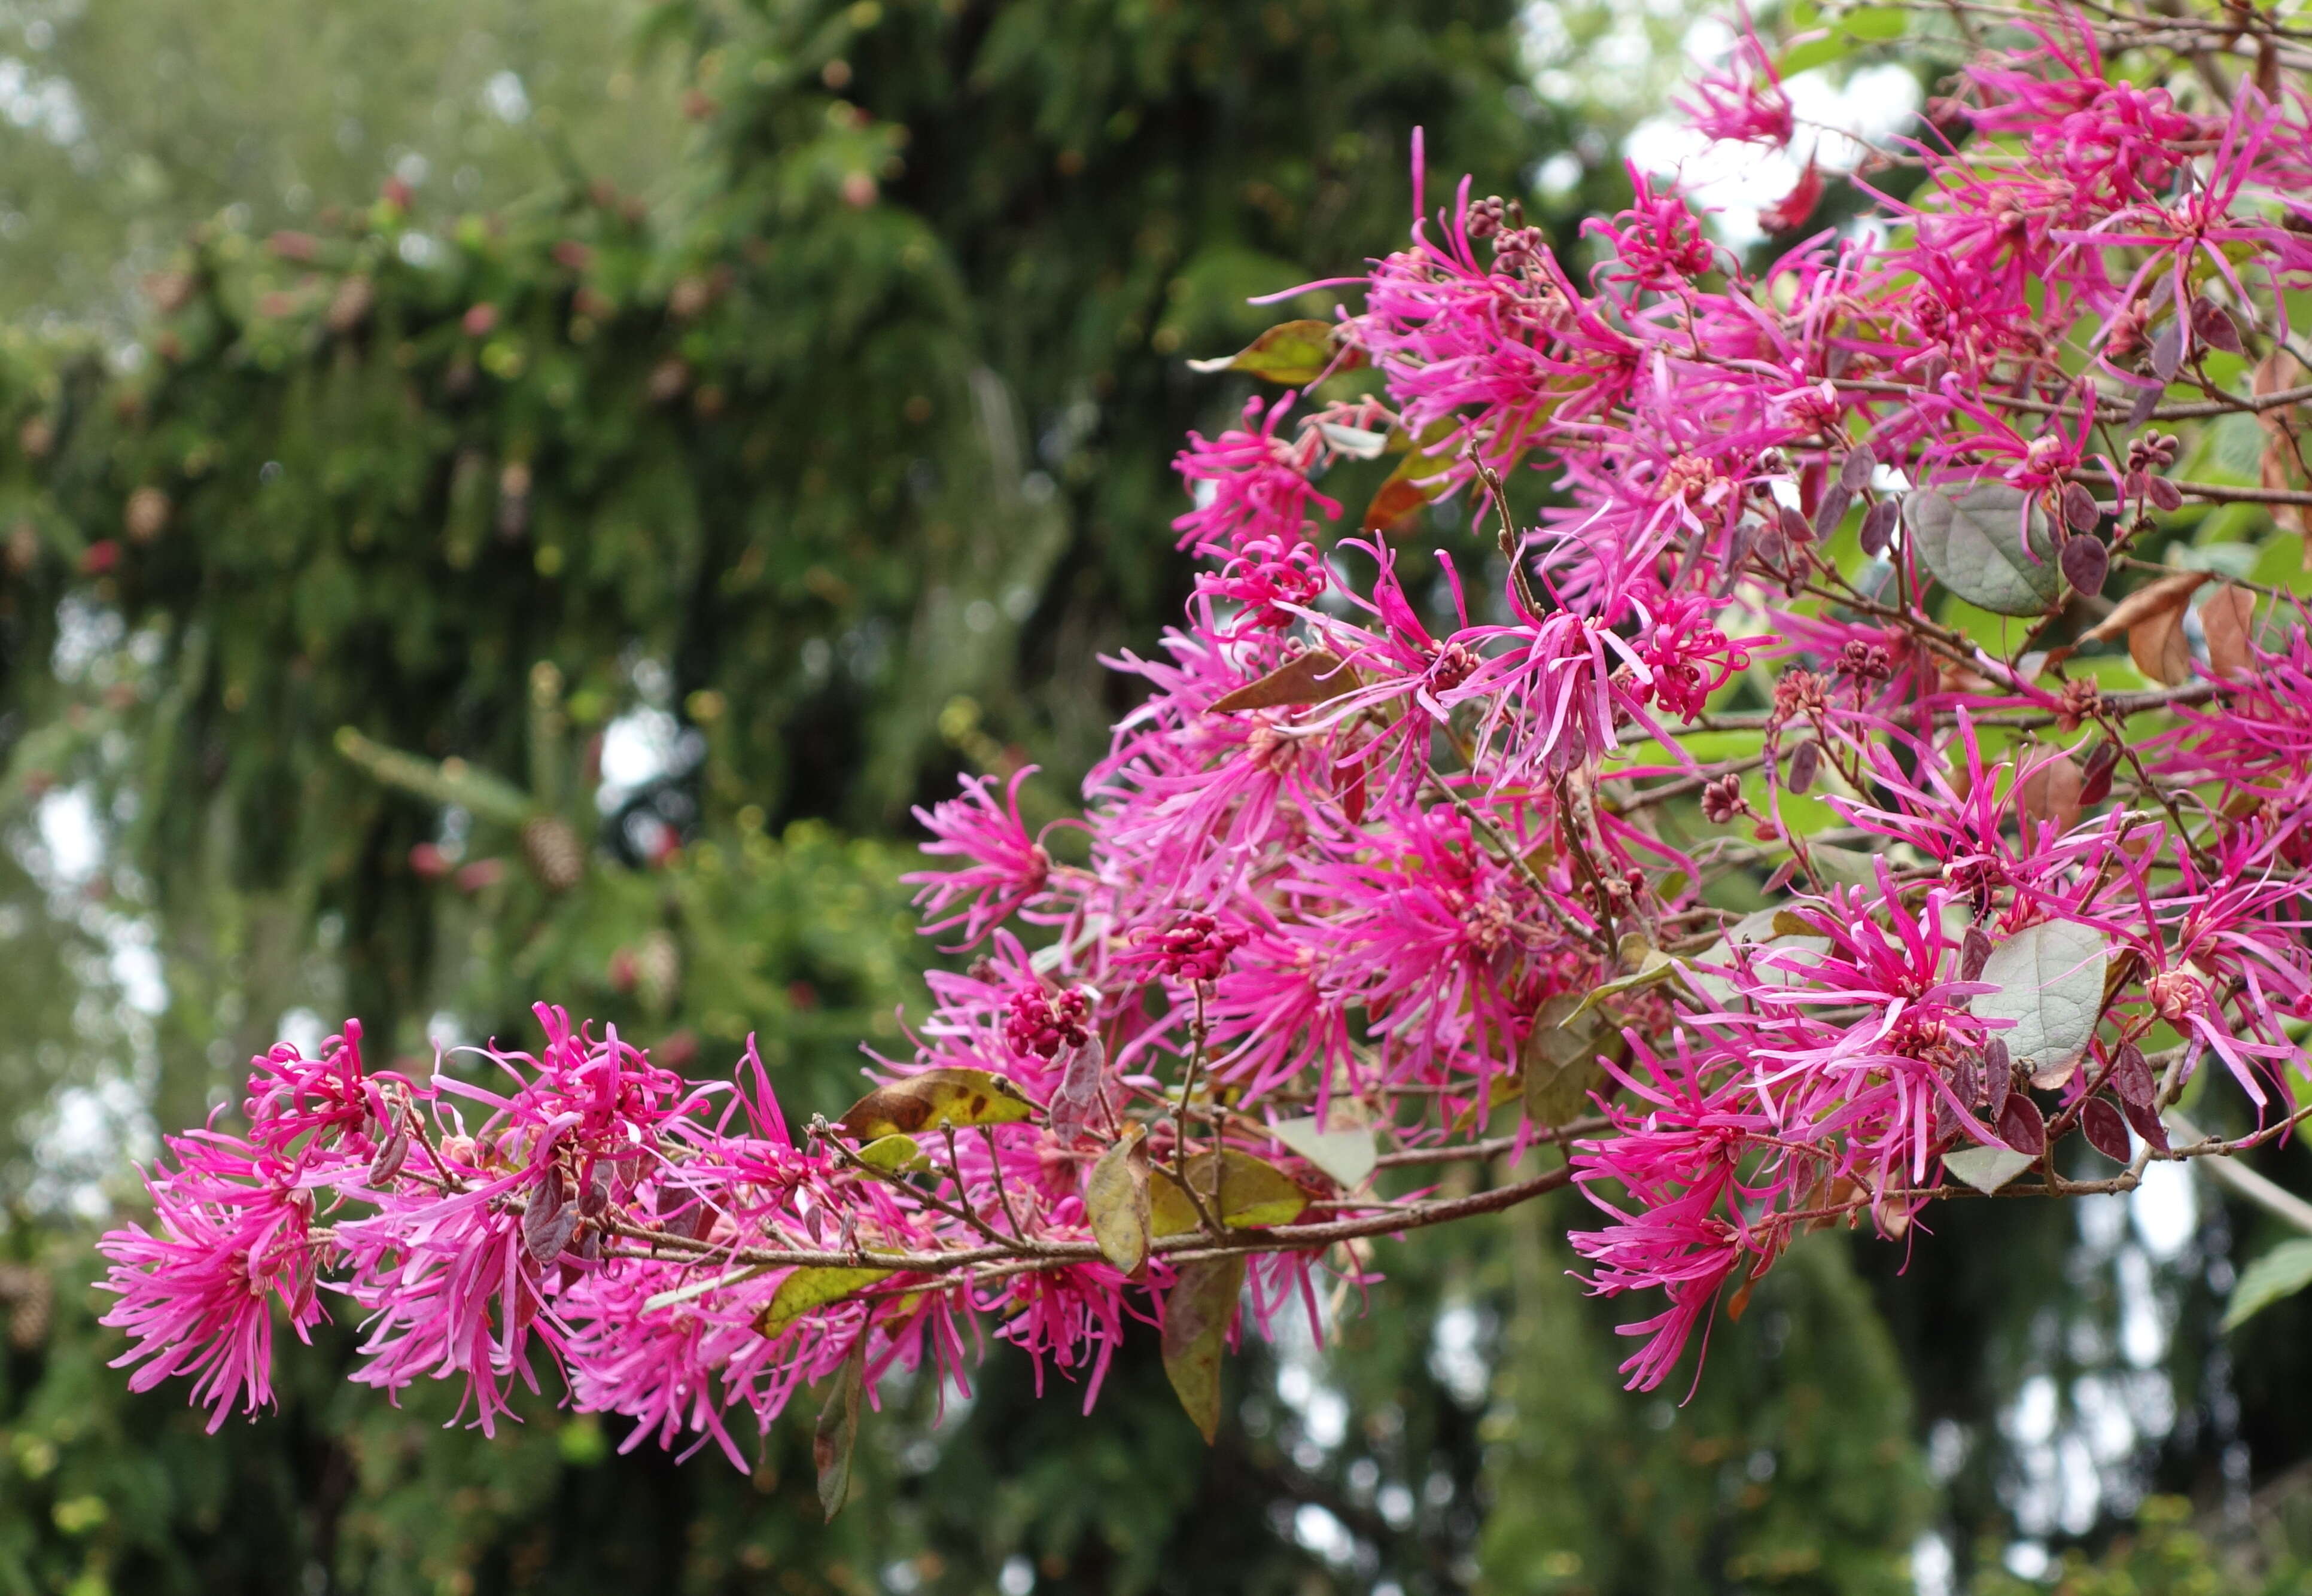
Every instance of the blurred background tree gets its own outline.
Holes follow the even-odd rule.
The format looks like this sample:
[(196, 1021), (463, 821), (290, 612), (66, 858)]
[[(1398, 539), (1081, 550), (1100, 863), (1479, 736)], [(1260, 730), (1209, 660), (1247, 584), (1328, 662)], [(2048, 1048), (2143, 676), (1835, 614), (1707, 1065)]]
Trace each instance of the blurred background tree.
[[(699, 0), (312, 7), (124, 3), (14, 6), (1, 18), (0, 749), (5, 755), (0, 1160), (12, 1347), (0, 1365), (0, 1590), (500, 1591), (1896, 1591), (1932, 1522), (1961, 1552), (2014, 1516), (2002, 1414), (2046, 1361), (2030, 1338), (2076, 1249), (2066, 1214), (2034, 1215), (2003, 1296), (1982, 1271), (1928, 1292), (1824, 1238), (1718, 1339), (1704, 1394), (1684, 1410), (1619, 1393), (1610, 1314), (1564, 1277), (1569, 1203), (1494, 1220), (1413, 1255), (1331, 1340), (1248, 1358), (1220, 1446), (1205, 1454), (1137, 1342), (1090, 1417), (999, 1354), (972, 1392), (920, 1391), (872, 1428), (852, 1512), (819, 1527), (796, 1426), (774, 1435), (752, 1472), (610, 1452), (617, 1436), (547, 1410), (495, 1443), (453, 1429), (445, 1392), (390, 1410), (344, 1385), (347, 1330), (288, 1356), (280, 1417), (206, 1438), (171, 1391), (131, 1400), (105, 1369), (82, 1222), (135, 1200), (118, 1156), (228, 1101), (250, 1052), (359, 1014), (386, 1055), (495, 1036), (520, 1046), (539, 996), (608, 1020), (693, 1071), (720, 1069), (753, 1032), (793, 1109), (835, 1111), (855, 1094), (859, 1042), (890, 1051), (926, 960), (906, 909), (907, 806), (1032, 761), (1034, 817), (1060, 815), (1122, 703), (1099, 658), (1151, 645), (1185, 589), (1169, 459), (1186, 429), (1229, 424), (1249, 389), (1183, 366), (1329, 299), (1243, 302), (1335, 274), (1404, 237), (1411, 129), (1427, 125), (1431, 190), (1519, 193), (1578, 257), (1580, 216), (1619, 201), (1618, 142), (1679, 66), (1683, 9), (1569, 5), (1524, 16), (1505, 0)], [(2168, 1467), (2188, 1489), (2238, 1435), (2210, 1421)], [(1940, 1423), (1975, 1439), (1965, 1470), (1940, 1462)]]

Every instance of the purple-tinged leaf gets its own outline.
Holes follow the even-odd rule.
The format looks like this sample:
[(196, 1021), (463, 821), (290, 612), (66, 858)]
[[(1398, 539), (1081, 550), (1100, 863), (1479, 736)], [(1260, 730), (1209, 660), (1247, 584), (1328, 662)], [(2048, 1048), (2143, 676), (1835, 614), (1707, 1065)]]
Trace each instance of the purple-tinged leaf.
[(2081, 1108), (2079, 1124), (2088, 1141), (2099, 1152), (2123, 1164), (2130, 1161), (2132, 1151), (2125, 1118), (2118, 1108), (2107, 1099), (2099, 1096), (2087, 1101)]
[(1882, 498), (1872, 504), (1865, 516), (1860, 535), (1860, 543), (1864, 553), (1875, 558), (1884, 554), (1891, 541), (1892, 535), (1900, 517), (1900, 502), (1891, 498)]

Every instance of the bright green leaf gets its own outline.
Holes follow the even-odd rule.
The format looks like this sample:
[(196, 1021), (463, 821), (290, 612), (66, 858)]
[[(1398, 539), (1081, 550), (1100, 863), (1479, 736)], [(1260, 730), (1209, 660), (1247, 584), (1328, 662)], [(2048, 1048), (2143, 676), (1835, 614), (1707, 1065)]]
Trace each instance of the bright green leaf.
[(2286, 1241), (2253, 1260), (2239, 1275), (2228, 1303), (2221, 1328), (2231, 1330), (2263, 1309), (2312, 1285), (2312, 1238)]
[(769, 1303), (756, 1318), (755, 1328), (766, 1338), (775, 1339), (805, 1313), (843, 1299), (892, 1275), (891, 1269), (874, 1268), (806, 1266), (796, 1269), (781, 1282)]

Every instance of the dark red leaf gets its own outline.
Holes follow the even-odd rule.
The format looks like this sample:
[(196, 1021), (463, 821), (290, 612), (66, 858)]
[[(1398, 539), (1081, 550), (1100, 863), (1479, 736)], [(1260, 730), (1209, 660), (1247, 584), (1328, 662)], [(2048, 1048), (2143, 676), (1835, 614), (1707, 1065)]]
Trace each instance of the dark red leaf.
[(2027, 1094), (2010, 1092), (1998, 1113), (1996, 1126), (2001, 1140), (2016, 1151), (2036, 1156), (2045, 1149), (2045, 1122), (2040, 1110)]
[(2141, 1051), (2136, 1044), (2131, 1042), (2121, 1046), (2114, 1059), (2110, 1079), (2112, 1086), (2123, 1102), (2149, 1109), (2154, 1103), (2158, 1090), (2157, 1082)]
[(2059, 557), (2059, 564), (2065, 580), (2078, 592), (2090, 597), (2099, 595), (2106, 582), (2109, 567), (2108, 550), (2100, 540), (2091, 536), (2075, 536), (2065, 541)]
[(2122, 1108), (2128, 1123), (2150, 1146), (2163, 1152), (2168, 1150), (2169, 1143), (2165, 1125), (2157, 1112), (2150, 1106), (2123, 1102)]
[(2094, 529), (2100, 518), (2100, 511), (2093, 493), (2082, 484), (2073, 481), (2065, 486), (2062, 495), (2062, 507), (2065, 519), (2075, 530), (2085, 532)]
[(2150, 357), (2153, 371), (2164, 384), (2172, 380), (2180, 366), (2183, 354), (2183, 328), (2180, 318), (2171, 318), (2163, 325), (2152, 342)]
[(1970, 926), (1963, 938), (1960, 952), (1959, 980), (1972, 982), (1978, 979), (1992, 950), (1992, 944), (1987, 933), (1980, 926)]
[(2098, 743), (2089, 754), (2083, 768), (2079, 800), (2083, 807), (2101, 803), (2109, 794), (2119, 751), (2116, 744), (2107, 739)]
[(2212, 348), (2236, 354), (2243, 353), (2243, 345), (2236, 322), (2228, 311), (2203, 295), (2194, 301), (2192, 306), (2193, 330), (2197, 338)]
[(1826, 538), (1835, 534), (1843, 520), (1852, 502), (1852, 493), (1841, 480), (1831, 484), (1825, 489), (1817, 506), (1813, 523), (1815, 536)]
[(1791, 191), (1780, 200), (1759, 212), (1758, 223), (1763, 231), (1772, 235), (1789, 232), (1803, 225), (1812, 214), (1823, 193), (1823, 180), (1817, 167), (1810, 161)]
[(2132, 1153), (2125, 1119), (2118, 1108), (2106, 1099), (2099, 1096), (2088, 1101), (2081, 1109), (2079, 1124), (2088, 1141), (2099, 1152), (2121, 1164), (2129, 1162)]
[(1883, 554), (1887, 547), (1899, 518), (1899, 505), (1894, 499), (1881, 499), (1871, 505), (1865, 517), (1860, 535), (1860, 543), (1864, 553), (1875, 558)]
[(2012, 1086), (2012, 1066), (2010, 1055), (2004, 1041), (1994, 1037), (1984, 1045), (1984, 1057), (1990, 1117), (1994, 1126), (2002, 1113)]
[(1812, 787), (1817, 772), (1820, 760), (1820, 744), (1809, 739), (1800, 744), (1790, 757), (1788, 789), (1795, 794), (1803, 794)]

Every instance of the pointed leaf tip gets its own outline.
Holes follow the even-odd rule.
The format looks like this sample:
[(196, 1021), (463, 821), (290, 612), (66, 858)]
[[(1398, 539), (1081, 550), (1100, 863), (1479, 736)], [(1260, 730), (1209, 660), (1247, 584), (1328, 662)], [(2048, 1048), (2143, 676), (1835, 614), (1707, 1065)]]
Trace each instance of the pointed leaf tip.
[(1228, 1332), (1234, 1320), (1246, 1271), (1245, 1259), (1238, 1253), (1223, 1257), (1196, 1260), (1181, 1265), (1174, 1287), (1165, 1299), (1161, 1343), (1165, 1370), (1184, 1408), (1209, 1446), (1215, 1440), (1222, 1411), (1222, 1366)]

